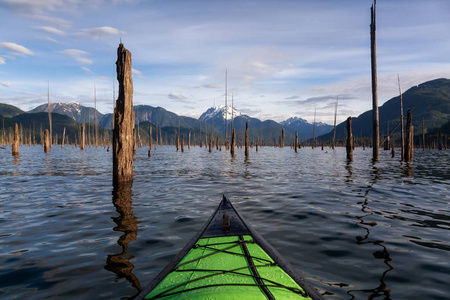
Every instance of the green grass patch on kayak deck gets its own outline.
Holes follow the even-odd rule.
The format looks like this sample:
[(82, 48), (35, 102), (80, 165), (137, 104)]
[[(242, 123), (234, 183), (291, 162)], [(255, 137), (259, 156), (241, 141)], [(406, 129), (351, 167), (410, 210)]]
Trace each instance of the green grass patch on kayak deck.
[[(164, 278), (144, 299), (158, 298), (169, 299), (173, 298), (180, 299), (267, 299), (266, 295), (258, 284), (249, 266), (248, 260), (245, 255), (242, 243), (239, 242), (239, 236), (207, 238), (200, 239), (196, 244), (180, 262), (175, 269)], [(277, 299), (295, 298), (306, 299), (297, 290), (303, 291), (297, 283), (283, 270), (275, 264), (269, 256), (259, 245), (254, 242), (251, 236), (245, 235), (243, 239), (255, 266), (260, 276), (272, 295)]]

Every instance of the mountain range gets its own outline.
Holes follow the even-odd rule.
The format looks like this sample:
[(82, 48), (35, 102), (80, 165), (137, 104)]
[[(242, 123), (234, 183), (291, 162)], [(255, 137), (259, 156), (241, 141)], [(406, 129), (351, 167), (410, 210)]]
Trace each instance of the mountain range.
[[(198, 119), (178, 115), (163, 108), (144, 105), (133, 106), (136, 113), (136, 124), (147, 122), (168, 132), (175, 132), (180, 128), (205, 131), (205, 126), (210, 133), (212, 126), (217, 134), (231, 133), (231, 125), (235, 128), (238, 136), (242, 136), (247, 122), (249, 123), (250, 138), (265, 137), (267, 142), (279, 138), (284, 127), (285, 133), (285, 144), (289, 143), (298, 131), (300, 140), (312, 138), (314, 125), (298, 117), (290, 118), (280, 123), (270, 120), (263, 121), (241, 113), (236, 107), (222, 106), (208, 108)], [(402, 96), (405, 116), (408, 108), (413, 109), (413, 124), (418, 131), (422, 126), (422, 118), (426, 129), (438, 128), (450, 121), (450, 79), (436, 79), (408, 89)], [(76, 102), (67, 103), (51, 103), (52, 115), (61, 115), (65, 117), (52, 117), (61, 121), (61, 126), (65, 124), (76, 132), (76, 128), (81, 123), (89, 122), (94, 123), (96, 114), (98, 125), (103, 129), (108, 130), (112, 129), (112, 114), (102, 114), (91, 107), (86, 107)], [(47, 104), (43, 104), (27, 112), (9, 104), (0, 104), (0, 114), (4, 119), (5, 127), (12, 126), (14, 122), (20, 121), (25, 128), (33, 122), (45, 127), (48, 123)], [(384, 103), (379, 109), (380, 119), (380, 135), (382, 136), (395, 127), (400, 119), (400, 97), (397, 96)], [(372, 114), (371, 110), (353, 118), (353, 134), (357, 137), (372, 137)], [(315, 135), (321, 140), (328, 141), (333, 133), (333, 126), (317, 122), (315, 126)], [(336, 139), (344, 139), (346, 134), (346, 125), (344, 121), (337, 126), (336, 133)], [(227, 131), (225, 124), (227, 119)], [(393, 134), (398, 134), (398, 130)]]
[[(180, 116), (161, 107), (155, 107), (147, 105), (133, 106), (136, 114), (136, 123), (149, 122), (158, 127), (175, 127), (203, 129), (204, 131), (205, 127), (210, 131), (214, 125), (214, 132), (225, 133), (225, 123), (228, 124), (228, 132), (231, 132), (232, 125), (238, 132), (245, 130), (245, 126), (248, 121), (249, 128), (256, 129), (260, 132), (269, 130), (273, 131), (269, 136), (281, 135), (281, 129), (285, 127), (286, 137), (290, 137), (295, 131), (299, 131), (299, 139), (307, 139), (312, 137), (314, 125), (300, 118), (292, 118), (280, 123), (270, 120), (263, 121), (243, 114), (235, 107), (233, 107), (233, 113), (231, 106), (228, 106), (228, 113), (224, 106), (212, 107), (208, 109), (197, 119), (184, 116)], [(112, 114), (102, 114), (91, 107), (86, 107), (77, 102), (71, 102), (67, 103), (50, 103), (51, 112), (67, 116), (80, 123), (95, 123), (95, 116), (99, 126), (106, 129), (112, 129)], [(316, 136), (329, 131), (334, 127), (323, 123), (316, 123)], [(48, 104), (43, 104), (27, 112), (32, 114), (37, 113), (48, 112)], [(8, 116), (25, 113), (18, 109), (14, 110), (8, 106)], [(2, 114), (2, 110), (0, 106), (0, 114)]]

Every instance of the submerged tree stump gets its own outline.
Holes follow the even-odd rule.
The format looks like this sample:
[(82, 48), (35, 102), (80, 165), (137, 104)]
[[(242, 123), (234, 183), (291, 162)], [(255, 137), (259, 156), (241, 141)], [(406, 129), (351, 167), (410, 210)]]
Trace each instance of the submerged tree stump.
[(408, 109), (407, 113), (406, 134), (406, 140), (405, 145), (404, 158), (405, 162), (409, 162), (412, 161), (414, 153), (414, 136), (412, 122), (412, 113), (411, 109)]
[(181, 135), (181, 152), (184, 152), (184, 135)]
[(133, 151), (135, 136), (133, 135), (134, 127), (133, 94), (132, 69), (132, 65), (131, 52), (126, 49), (121, 42), (117, 50), (117, 61), (116, 63), (117, 77), (119, 84), (119, 93), (114, 113), (113, 148), (113, 185), (117, 186), (122, 183), (133, 181)]
[(65, 138), (66, 138), (65, 133), (66, 133), (66, 129), (64, 126), (63, 135), (62, 141), (61, 148), (64, 148)]
[(14, 139), (12, 145), (12, 155), (14, 156), (18, 156), (19, 154), (19, 143), (20, 145), (19, 130), (18, 125), (16, 122), (15, 124)]
[(352, 127), (352, 118), (350, 117), (348, 117), (347, 122), (347, 141), (346, 146), (347, 158), (348, 160), (352, 160), (353, 156), (353, 148), (354, 150), (353, 144)]
[(80, 140), (80, 149), (83, 150), (84, 150), (85, 146), (85, 124), (82, 124), (80, 135), (81, 139)]
[(152, 141), (152, 126), (150, 123), (149, 130), (149, 144), (148, 157), (151, 157)]
[(44, 151), (45, 153), (49, 153), (50, 145), (50, 139), (49, 130), (47, 129), (45, 129), (44, 134)]
[(209, 152), (212, 152), (212, 145), (213, 147), (212, 142), (212, 138), (210, 133), (209, 135)]
[(230, 152), (232, 156), (233, 158), (235, 154), (236, 139), (236, 135), (234, 127), (232, 130), (231, 145)]
[[(245, 139), (245, 157), (248, 158), (249, 154), (249, 145), (248, 128), (248, 122), (246, 122)], [(284, 138), (284, 128), (283, 130), (283, 140)], [(283, 141), (284, 143), (284, 140)]]
[(384, 145), (384, 150), (390, 150), (391, 146), (390, 136), (386, 136), (385, 138)]
[(371, 48), (371, 67), (372, 89), (372, 106), (373, 128), (373, 161), (378, 161), (379, 155), (379, 119), (378, 100), (377, 77), (377, 70), (376, 37), (376, 0), (375, 0), (371, 8), (371, 22), (370, 26)]

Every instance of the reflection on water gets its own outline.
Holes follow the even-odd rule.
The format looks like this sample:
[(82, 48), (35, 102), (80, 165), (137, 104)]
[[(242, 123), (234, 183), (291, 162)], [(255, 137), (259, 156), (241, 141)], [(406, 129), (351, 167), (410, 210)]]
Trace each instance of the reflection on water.
[(406, 162), (401, 164), (402, 175), (405, 177), (414, 177), (414, 173), (415, 169), (413, 165), (410, 162)]
[(380, 285), (377, 287), (372, 289), (348, 290), (347, 293), (353, 299), (358, 298), (353, 294), (360, 292), (368, 294), (367, 299), (373, 299), (384, 296), (383, 299), (390, 299), (391, 290), (387, 286), (385, 279), (387, 273), (394, 269), (389, 262), (391, 261), (387, 247), (384, 245), (382, 240), (370, 239), (371, 228), (377, 226), (377, 222), (370, 221), (366, 221), (365, 218), (369, 218), (374, 214), (371, 210), (369, 205), (370, 201), (369, 196), (370, 191), (373, 189), (377, 182), (381, 180), (381, 173), (374, 163), (372, 167), (373, 171), (371, 180), (364, 195), (364, 201), (358, 203), (361, 207), (361, 211), (363, 215), (356, 216), (360, 228), (364, 229), (365, 233), (364, 236), (356, 236), (355, 238), (358, 245), (372, 244), (381, 247), (383, 250), (378, 250), (373, 253), (374, 258), (379, 259), (383, 259), (384, 263), (388, 268), (382, 272), (380, 279)]
[(120, 253), (112, 255), (108, 255), (105, 267), (105, 269), (113, 272), (120, 277), (124, 277), (131, 283), (133, 287), (137, 289), (138, 294), (141, 290), (141, 286), (137, 277), (132, 272), (135, 266), (130, 262), (135, 256), (127, 256), (128, 244), (137, 239), (138, 220), (133, 213), (132, 202), (132, 182), (122, 184), (118, 187), (114, 187), (112, 194), (112, 201), (119, 215), (118, 217), (113, 217), (114, 222), (118, 225), (112, 230), (123, 232), (123, 235), (118, 239), (117, 244), (123, 249)]

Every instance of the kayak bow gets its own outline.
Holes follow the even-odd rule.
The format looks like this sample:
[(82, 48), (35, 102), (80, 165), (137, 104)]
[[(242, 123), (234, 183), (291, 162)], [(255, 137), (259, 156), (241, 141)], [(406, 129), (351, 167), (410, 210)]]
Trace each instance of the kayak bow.
[(310, 299), (322, 299), (321, 295), (304, 280), (282, 257), (278, 252), (241, 217), (227, 198), (223, 196), (221, 203), (205, 225), (176, 256), (135, 299), (282, 299), (287, 298)]

